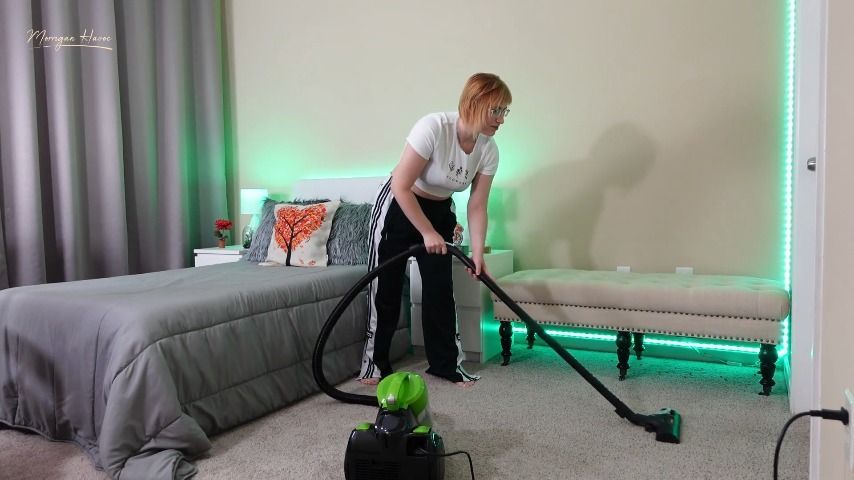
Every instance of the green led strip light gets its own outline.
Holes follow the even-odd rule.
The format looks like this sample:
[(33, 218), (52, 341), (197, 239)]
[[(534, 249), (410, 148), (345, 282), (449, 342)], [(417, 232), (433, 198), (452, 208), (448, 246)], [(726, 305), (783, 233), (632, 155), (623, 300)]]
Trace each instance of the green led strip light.
[(783, 256), (784, 284), (789, 291), (791, 284), (791, 257), (792, 235), (792, 218), (793, 200), (792, 196), (793, 172), (793, 149), (794, 109), (794, 66), (795, 44), (795, 27), (794, 23), (795, 7), (795, 0), (791, 0), (787, 3), (786, 22), (785, 90), (784, 113), (784, 137), (785, 145), (783, 162), (784, 170), (784, 212), (783, 225), (784, 229), (783, 236), (784, 243)]
[[(783, 258), (784, 286), (791, 293), (792, 221), (793, 199), (793, 173), (794, 111), (795, 53), (796, 31), (795, 19), (796, 11), (796, 0), (788, 0), (786, 6), (785, 53), (785, 77), (784, 118), (784, 137), (785, 145), (783, 162), (784, 168), (783, 243), (784, 241)], [(782, 357), (788, 353), (790, 330), (790, 320), (788, 317), (782, 321), (782, 343), (778, 347), (778, 355)]]
[[(654, 338), (644, 337), (643, 345), (655, 345), (712, 351), (737, 352), (758, 355), (759, 351), (759, 347), (726, 344), (695, 340), (672, 340), (660, 338)], [(553, 337), (563, 337), (588, 340), (616, 342), (616, 334), (591, 333), (577, 331), (569, 329), (545, 329), (546, 333)], [(527, 334), (527, 329), (523, 327), (514, 327), (513, 332), (517, 334)]]

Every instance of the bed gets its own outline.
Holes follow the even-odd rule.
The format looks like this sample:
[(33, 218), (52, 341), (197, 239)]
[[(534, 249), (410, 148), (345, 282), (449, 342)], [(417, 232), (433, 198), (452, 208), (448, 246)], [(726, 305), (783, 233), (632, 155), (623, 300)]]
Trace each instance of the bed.
[[(81, 446), (96, 464), (114, 478), (185, 478), (197, 472), (190, 460), (210, 448), (210, 436), (286, 406), (317, 391), (309, 365), (316, 337), (326, 318), (343, 295), (367, 270), (366, 265), (333, 265), (319, 268), (267, 267), (248, 261), (111, 278), (14, 288), (0, 291), (0, 424), (34, 431), (52, 440), (71, 441)], [(358, 371), (365, 330), (366, 302), (356, 302), (345, 313), (328, 343), (324, 366), (331, 382), (341, 382)], [(302, 195), (320, 197), (355, 190), (353, 197), (371, 199), (376, 179), (301, 182)], [(408, 325), (402, 321), (394, 339), (393, 355), (401, 356), (409, 347)]]

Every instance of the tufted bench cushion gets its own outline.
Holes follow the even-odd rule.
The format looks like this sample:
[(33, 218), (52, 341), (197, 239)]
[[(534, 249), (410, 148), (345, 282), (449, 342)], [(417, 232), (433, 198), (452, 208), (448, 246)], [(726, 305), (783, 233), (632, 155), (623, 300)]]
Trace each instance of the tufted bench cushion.
[[(776, 345), (782, 341), (781, 323), (789, 314), (789, 295), (781, 282), (754, 277), (716, 275), (697, 275), (556, 269), (522, 270), (497, 280), (498, 285), (538, 323), (602, 329), (625, 332), (624, 342), (630, 332), (635, 334), (636, 351), (640, 354), (639, 334), (651, 333), (752, 342), (767, 346)], [(495, 318), (503, 322), (521, 321), (506, 305), (493, 295)], [(621, 379), (626, 375), (621, 367)]]
[[(789, 314), (789, 296), (782, 283), (760, 278), (717, 275), (693, 275), (654, 273), (631, 273), (561, 269), (519, 271), (498, 280), (499, 286), (539, 323), (701, 337), (778, 344), (781, 339), (780, 323)], [(499, 299), (495, 299), (495, 317), (500, 320), (518, 321), (518, 317)]]

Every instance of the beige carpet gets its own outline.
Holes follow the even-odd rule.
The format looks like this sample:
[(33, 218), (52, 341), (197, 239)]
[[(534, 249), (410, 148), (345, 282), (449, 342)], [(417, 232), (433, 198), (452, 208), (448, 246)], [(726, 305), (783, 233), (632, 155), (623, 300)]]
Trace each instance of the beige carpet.
[[(755, 368), (657, 358), (634, 360), (626, 382), (616, 381), (615, 354), (575, 350), (573, 354), (612, 391), (638, 413), (653, 413), (664, 406), (675, 408), (683, 415), (682, 444), (676, 445), (654, 442), (654, 436), (618, 417), (611, 406), (549, 348), (539, 345), (532, 351), (516, 346), (511, 366), (502, 367), (497, 363), (466, 366), (471, 371), (483, 375), (483, 380), (469, 390), (427, 376), (433, 417), (449, 451), (466, 450), (473, 456), (476, 479), (771, 479), (774, 446), (779, 432), (789, 415), (780, 371), (777, 376), (778, 386), (771, 397), (757, 396), (759, 377)], [(374, 420), (376, 408), (342, 404), (322, 395), (315, 395), (290, 407), (213, 438), (213, 449), (197, 462), (200, 479), (343, 479), (343, 457), (349, 432), (358, 422)], [(48, 441), (37, 435), (0, 430), (0, 478), (33, 479), (102, 479), (106, 475), (95, 470), (80, 449), (73, 445)], [(808, 466), (808, 419), (799, 419), (790, 429), (782, 450), (781, 479), (807, 479)], [(468, 465), (463, 455), (447, 459), (447, 479), (469, 479)], [(414, 355), (398, 365), (420, 373), (427, 367), (422, 358)], [(346, 383), (347, 389), (369, 392), (368, 388)]]

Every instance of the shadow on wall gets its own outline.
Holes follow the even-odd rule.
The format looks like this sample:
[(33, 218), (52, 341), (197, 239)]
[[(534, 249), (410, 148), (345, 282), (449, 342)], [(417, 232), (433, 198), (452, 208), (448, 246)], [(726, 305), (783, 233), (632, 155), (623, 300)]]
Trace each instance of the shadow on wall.
[[(609, 128), (596, 140), (587, 157), (578, 160), (564, 159), (528, 175), (516, 189), (495, 188), (490, 198), (490, 229), (487, 237), (496, 248), (514, 248), (518, 268), (567, 268), (590, 269), (594, 267), (591, 252), (592, 241), (603, 209), (606, 189), (614, 188), (626, 191), (634, 187), (646, 174), (655, 162), (656, 151), (653, 140), (632, 124), (622, 123)], [(613, 241), (630, 241), (630, 232), (621, 232), (622, 238)]]

